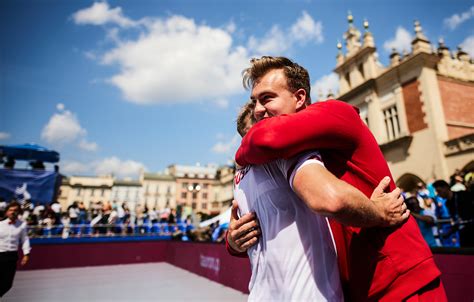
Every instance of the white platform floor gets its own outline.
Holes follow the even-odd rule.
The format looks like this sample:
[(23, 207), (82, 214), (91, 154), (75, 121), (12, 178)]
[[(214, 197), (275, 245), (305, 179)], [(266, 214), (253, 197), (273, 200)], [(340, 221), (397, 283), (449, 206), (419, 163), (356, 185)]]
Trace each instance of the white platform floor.
[(82, 302), (89, 301), (246, 301), (248, 296), (240, 292), (166, 263), (147, 263), (145, 264), (138, 264), (57, 269), (26, 271), (17, 271), (13, 287), (3, 298), (0, 302), (78, 301)]

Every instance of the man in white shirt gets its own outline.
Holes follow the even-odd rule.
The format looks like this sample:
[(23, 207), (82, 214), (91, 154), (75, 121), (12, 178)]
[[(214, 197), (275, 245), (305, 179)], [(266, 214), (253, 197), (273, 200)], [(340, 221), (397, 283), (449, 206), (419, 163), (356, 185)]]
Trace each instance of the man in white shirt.
[(317, 152), (310, 152), (288, 160), (280, 160), (266, 165), (247, 167), (237, 170), (234, 195), (238, 203), (241, 215), (251, 212), (256, 212), (259, 218), (262, 234), (262, 238), (259, 243), (248, 250), (252, 271), (252, 275), (249, 286), (249, 301), (343, 301), (343, 295), (340, 282), (335, 248), (327, 220), (324, 216), (316, 215), (293, 191), (292, 185), (293, 179), (298, 170), (305, 165), (316, 164), (323, 165)]
[(18, 219), (21, 209), (20, 204), (14, 201), (7, 206), (6, 213), (6, 219), (0, 222), (0, 297), (4, 296), (12, 286), (14, 277), (16, 272), (16, 268), (18, 257), (18, 250), (20, 244), (23, 251), (23, 257), (21, 261), (22, 266), (28, 262), (31, 249), (29, 239), (27, 233), (27, 228), (26, 223)]

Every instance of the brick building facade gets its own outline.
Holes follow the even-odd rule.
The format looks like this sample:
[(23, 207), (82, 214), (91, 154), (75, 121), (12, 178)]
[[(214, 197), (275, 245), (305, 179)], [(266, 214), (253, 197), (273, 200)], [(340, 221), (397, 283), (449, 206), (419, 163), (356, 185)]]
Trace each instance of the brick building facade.
[(420, 181), (427, 182), (433, 179), (448, 179), (457, 169), (474, 170), (474, 65), (468, 54), (461, 49), (451, 53), (442, 40), (436, 49), (424, 34), (419, 22), (415, 20), (415, 37), (412, 43), (412, 52), (401, 55), (394, 49), (390, 57), (390, 66), (383, 66), (378, 60), (375, 43), (367, 21), (363, 22), (365, 30), (363, 34), (353, 25), (353, 17), (348, 16), (349, 28), (344, 34), (346, 53), (342, 52), (342, 44), (338, 44), (337, 64), (335, 70), (339, 78), (340, 90), (337, 98), (358, 107), (362, 117), (376, 137), (398, 185), (409, 191)]

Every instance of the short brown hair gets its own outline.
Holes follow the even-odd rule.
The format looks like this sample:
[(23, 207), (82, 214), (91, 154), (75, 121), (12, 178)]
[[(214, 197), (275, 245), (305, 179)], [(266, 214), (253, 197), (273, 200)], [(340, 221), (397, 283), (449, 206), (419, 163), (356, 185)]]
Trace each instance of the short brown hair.
[(261, 58), (253, 58), (250, 60), (251, 66), (242, 72), (243, 78), (243, 85), (245, 89), (249, 89), (253, 88), (257, 81), (271, 70), (277, 69), (281, 69), (283, 70), (287, 80), (288, 89), (293, 92), (294, 92), (301, 88), (306, 91), (306, 105), (311, 104), (310, 89), (311, 89), (309, 73), (306, 69), (296, 63), (285, 57), (262, 56)]
[(248, 130), (247, 128), (252, 125), (256, 122), (253, 113), (255, 106), (255, 105), (252, 101), (248, 101), (242, 108), (237, 118), (237, 130), (241, 137), (245, 136)]
[(18, 208), (20, 211), (21, 213), (22, 209), (21, 204), (15, 200), (13, 200), (7, 205), (6, 210), (7, 210), (13, 207), (18, 207)]

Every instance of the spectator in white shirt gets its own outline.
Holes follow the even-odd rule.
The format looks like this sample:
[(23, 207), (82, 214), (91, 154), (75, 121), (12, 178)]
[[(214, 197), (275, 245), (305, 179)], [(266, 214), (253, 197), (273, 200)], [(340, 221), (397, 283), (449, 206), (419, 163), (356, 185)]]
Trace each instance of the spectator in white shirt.
[(75, 202), (70, 206), (69, 206), (68, 210), (68, 214), (70, 219), (70, 223), (72, 224), (76, 224), (79, 222), (78, 219), (79, 211), (77, 202)]
[(6, 219), (0, 222), (0, 297), (4, 296), (6, 292), (9, 291), (13, 284), (13, 280), (15, 275), (18, 258), (18, 250), (20, 243), (23, 251), (23, 257), (21, 261), (22, 266), (28, 262), (31, 249), (28, 236), (26, 223), (18, 219), (21, 209), (20, 204), (14, 200), (6, 207)]
[(62, 208), (61, 206), (57, 201), (53, 201), (50, 205), (51, 210), (54, 212), (55, 222), (55, 224), (59, 224), (61, 220), (61, 212)]

